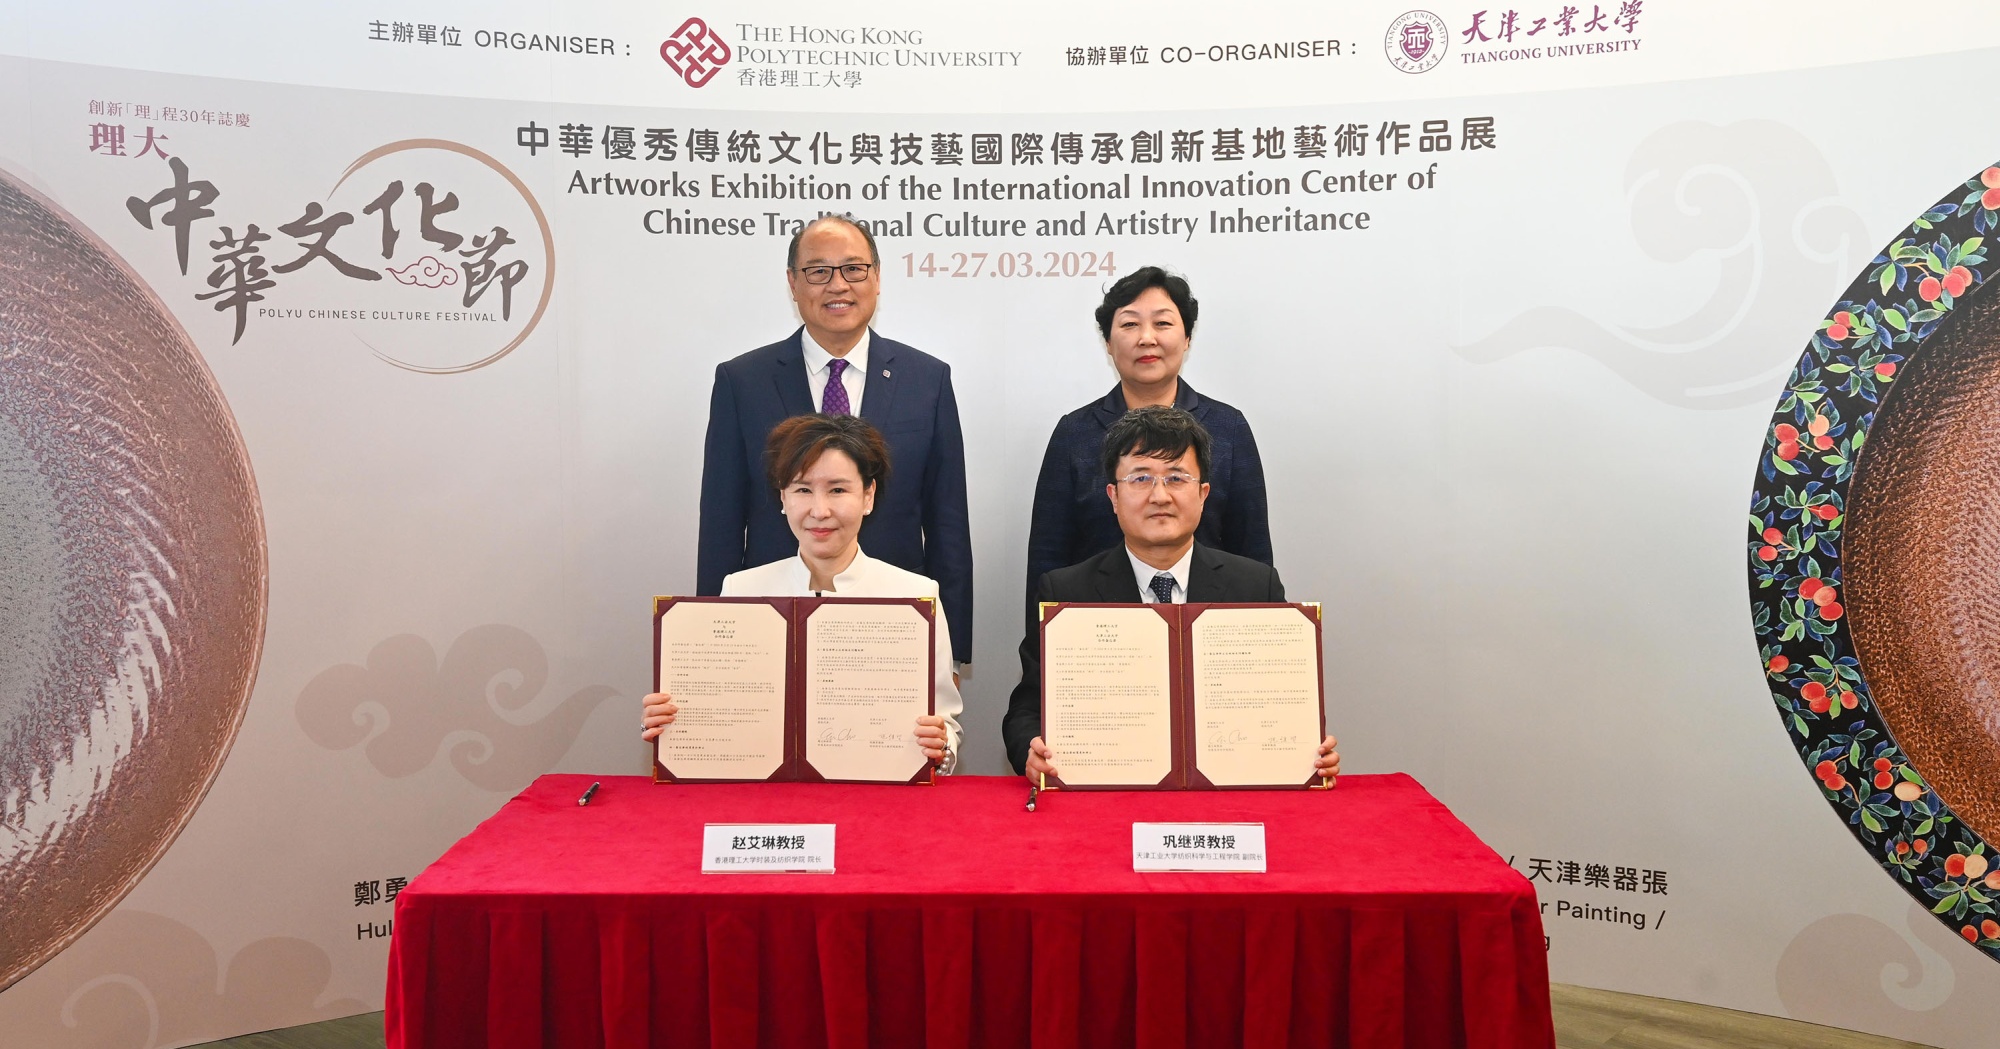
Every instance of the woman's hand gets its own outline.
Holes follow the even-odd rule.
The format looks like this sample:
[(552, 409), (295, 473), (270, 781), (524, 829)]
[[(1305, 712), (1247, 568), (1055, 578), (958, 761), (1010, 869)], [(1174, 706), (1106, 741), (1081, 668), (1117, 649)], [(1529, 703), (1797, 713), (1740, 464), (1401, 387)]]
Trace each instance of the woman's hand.
[(948, 756), (949, 737), (945, 719), (937, 714), (917, 717), (915, 734), (917, 743), (930, 760), (942, 766), (946, 761)]
[(1042, 738), (1038, 736), (1031, 740), (1028, 754), (1025, 764), (1025, 774), (1033, 786), (1042, 786), (1044, 776), (1053, 778), (1057, 776), (1057, 771), (1052, 762), (1052, 754)]
[(1340, 771), (1340, 757), (1337, 749), (1337, 740), (1335, 736), (1327, 735), (1318, 748), (1318, 756), (1315, 762), (1315, 772), (1326, 780), (1329, 787), (1334, 784)]
[(642, 717), (642, 740), (652, 741), (663, 732), (665, 727), (673, 722), (678, 711), (678, 707), (666, 693), (655, 693), (645, 696)]

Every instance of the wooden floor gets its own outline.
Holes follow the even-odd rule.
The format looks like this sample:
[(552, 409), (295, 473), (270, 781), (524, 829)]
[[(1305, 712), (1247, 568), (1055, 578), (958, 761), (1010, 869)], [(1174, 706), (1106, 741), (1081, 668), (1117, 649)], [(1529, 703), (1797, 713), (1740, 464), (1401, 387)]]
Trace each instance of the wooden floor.
[[(1806, 1023), (1661, 999), (1557, 984), (1552, 987), (1552, 1002), (1559, 1049), (1928, 1049), (1914, 1043), (1843, 1031)], [(380, 1049), (384, 1044), (381, 1012), (208, 1043), (196, 1049)]]
[(1559, 1049), (1930, 1049), (1915, 1043), (1842, 1030), (1798, 1021), (1650, 997), (1557, 984), (1551, 987), (1553, 1013)]

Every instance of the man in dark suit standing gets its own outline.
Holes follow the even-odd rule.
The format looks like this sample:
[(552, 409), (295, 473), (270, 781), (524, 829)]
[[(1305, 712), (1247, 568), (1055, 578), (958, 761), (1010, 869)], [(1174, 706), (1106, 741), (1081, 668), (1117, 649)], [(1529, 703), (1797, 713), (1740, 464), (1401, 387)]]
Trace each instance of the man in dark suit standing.
[(803, 325), (785, 340), (750, 351), (716, 367), (701, 481), (697, 594), (716, 595), (726, 575), (796, 555), (798, 546), (761, 464), (767, 436), (777, 423), (792, 416), (817, 412), (861, 415), (881, 433), (890, 449), (891, 471), (858, 538), (867, 555), (937, 580), (950, 632), (954, 662), (971, 662), (973, 579), (962, 433), (948, 365), (923, 352), (871, 332), (882, 274), (872, 234), (849, 218), (831, 215), (806, 224), (791, 238), (785, 275)]
[[(1284, 589), (1275, 567), (1207, 547), (1194, 540), (1209, 489), (1210, 435), (1187, 411), (1168, 406), (1147, 406), (1125, 413), (1106, 433), (1102, 450), (1104, 475), (1112, 479), (1106, 487), (1124, 542), (1073, 565), (1045, 573), (1037, 584), (1036, 602), (1179, 603), (1284, 602)], [(1013, 767), (1038, 783), (1042, 774), (1055, 775), (1054, 757), (1041, 738), (1039, 632), (1032, 626), (1021, 644), (1022, 679), (1012, 693), (1002, 732)], [(1334, 777), (1340, 769), (1335, 737), (1324, 738), (1315, 765), (1321, 776)]]

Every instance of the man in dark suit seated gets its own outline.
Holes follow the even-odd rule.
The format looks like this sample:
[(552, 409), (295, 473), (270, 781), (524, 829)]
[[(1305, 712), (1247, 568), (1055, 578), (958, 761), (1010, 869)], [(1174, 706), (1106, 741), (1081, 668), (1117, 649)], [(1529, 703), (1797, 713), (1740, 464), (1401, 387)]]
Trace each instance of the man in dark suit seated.
[[(1284, 588), (1275, 568), (1252, 559), (1209, 548), (1193, 540), (1209, 490), (1210, 436), (1188, 412), (1168, 406), (1148, 406), (1125, 413), (1105, 434), (1102, 456), (1106, 487), (1124, 542), (1074, 565), (1045, 573), (1038, 582), (1035, 602), (1154, 603), (1284, 602)], [(1038, 784), (1042, 775), (1056, 775), (1055, 757), (1041, 738), (1039, 632), (1032, 623), (1019, 649), (1023, 672), (1003, 721), (1003, 734), (1012, 766)], [(1320, 745), (1315, 771), (1329, 779), (1339, 773), (1336, 739), (1329, 734)]]
[(962, 433), (948, 364), (928, 354), (871, 332), (882, 276), (873, 235), (845, 216), (825, 216), (797, 230), (788, 249), (786, 279), (803, 326), (786, 339), (731, 359), (716, 368), (701, 477), (696, 593), (712, 597), (730, 574), (795, 556), (799, 545), (766, 478), (762, 458), (771, 429), (787, 418), (816, 412), (857, 415), (871, 423), (888, 444), (892, 468), (858, 537), (861, 548), (871, 557), (937, 581), (946, 616), (955, 664), (971, 662), (973, 574)]

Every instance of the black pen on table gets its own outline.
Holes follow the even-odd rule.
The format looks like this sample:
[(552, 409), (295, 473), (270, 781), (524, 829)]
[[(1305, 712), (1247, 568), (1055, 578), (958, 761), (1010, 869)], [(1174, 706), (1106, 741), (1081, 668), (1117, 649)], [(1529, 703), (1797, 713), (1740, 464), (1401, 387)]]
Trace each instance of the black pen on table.
[(1036, 811), (1037, 798), (1040, 790), (1040, 785), (1035, 783), (1031, 783), (1029, 795), (1026, 804), (1026, 811), (1031, 813)]
[(601, 782), (594, 781), (583, 793), (578, 800), (577, 805), (586, 807), (601, 786)]

